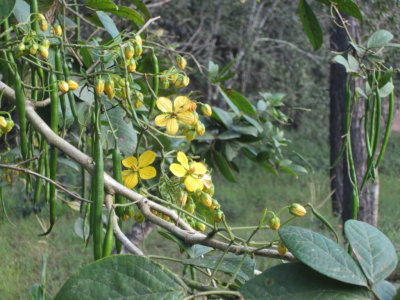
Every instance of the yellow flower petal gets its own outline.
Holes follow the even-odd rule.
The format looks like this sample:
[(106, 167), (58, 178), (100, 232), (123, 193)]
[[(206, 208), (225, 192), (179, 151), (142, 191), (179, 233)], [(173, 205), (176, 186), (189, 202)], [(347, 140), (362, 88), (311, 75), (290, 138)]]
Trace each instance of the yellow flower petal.
[(138, 174), (139, 173), (135, 172), (133, 174), (125, 176), (123, 176), (123, 184), (130, 189), (134, 188), (138, 183)]
[(184, 96), (179, 96), (174, 99), (174, 112), (178, 113), (183, 112), (188, 110), (190, 105), (190, 100), (188, 97)]
[(202, 190), (203, 188), (203, 184), (201, 180), (201, 179), (194, 178), (193, 176), (187, 176), (184, 182), (184, 184), (186, 188), (189, 192), (194, 192), (198, 190)]
[(203, 163), (197, 162), (195, 162), (190, 165), (190, 169), (194, 169), (195, 170), (193, 174), (200, 175), (202, 175), (206, 173), (207, 171), (207, 169)]
[(189, 170), (189, 166), (188, 159), (184, 152), (180, 151), (177, 154), (177, 161), (187, 170)]
[(179, 123), (185, 125), (192, 125), (194, 123), (195, 119), (195, 117), (193, 113), (191, 112), (185, 111), (187, 112), (181, 112), (177, 114), (177, 118)]
[(156, 102), (157, 106), (159, 110), (165, 113), (169, 112), (173, 112), (173, 109), (171, 100), (165, 97), (159, 97)]
[(155, 119), (155, 125), (158, 126), (162, 127), (166, 127), (167, 123), (167, 122), (170, 118), (170, 115), (166, 114), (159, 114), (161, 115), (157, 115)]
[(152, 151), (145, 151), (145, 152), (141, 154), (139, 158), (139, 162), (138, 164), (139, 168), (142, 168), (147, 166), (153, 163), (156, 157), (156, 153)]
[(131, 174), (134, 172), (131, 170), (123, 170), (122, 172), (122, 176), (126, 176)]
[(174, 163), (170, 165), (170, 170), (174, 175), (178, 177), (182, 177), (185, 176), (187, 171), (186, 170), (182, 165), (175, 163)]
[(176, 134), (179, 128), (179, 126), (177, 120), (175, 118), (171, 118), (167, 120), (166, 125), (167, 133), (172, 135)]
[(156, 175), (156, 170), (155, 168), (151, 166), (148, 166), (141, 169), (139, 169), (139, 172), (140, 178), (145, 179), (145, 180), (148, 179), (154, 178)]
[(133, 166), (137, 166), (137, 161), (136, 157), (128, 157), (124, 159), (123, 158), (122, 163), (123, 165), (128, 168), (132, 168)]

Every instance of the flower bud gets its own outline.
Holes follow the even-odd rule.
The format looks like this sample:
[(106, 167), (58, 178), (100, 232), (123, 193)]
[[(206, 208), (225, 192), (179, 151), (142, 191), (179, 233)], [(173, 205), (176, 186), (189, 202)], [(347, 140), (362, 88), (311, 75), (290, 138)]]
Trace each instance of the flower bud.
[(192, 112), (196, 111), (197, 107), (197, 105), (195, 101), (190, 100), (189, 103), (190, 103), (188, 111)]
[(196, 224), (196, 226), (195, 226), (198, 231), (204, 231), (206, 229), (206, 225), (204, 223), (197, 221)]
[(269, 218), (268, 224), (270, 228), (270, 229), (274, 230), (278, 230), (280, 227), (280, 221), (279, 217), (278, 217), (274, 215), (270, 220)]
[(34, 45), (33, 43), (29, 50), (29, 52), (31, 55), (35, 55), (36, 54), (39, 47), (35, 42)]
[(64, 93), (68, 92), (69, 88), (69, 86), (67, 82), (63, 81), (59, 81), (58, 86), (59, 90)]
[(212, 114), (212, 109), (210, 105), (206, 104), (204, 104), (201, 109), (204, 115), (207, 116), (211, 116)]
[(118, 85), (121, 87), (125, 87), (126, 86), (126, 82), (125, 78), (120, 78), (118, 82)]
[(79, 87), (78, 83), (72, 80), (69, 80), (68, 82), (69, 90), (73, 91), (78, 89)]
[(114, 83), (112, 79), (111, 81), (110, 77), (105, 83), (104, 90), (105, 94), (109, 95), (114, 93)]
[(195, 139), (196, 135), (196, 134), (195, 130), (187, 128), (187, 129), (184, 130), (183, 135), (184, 135), (186, 140), (190, 142), (191, 141)]
[(197, 112), (195, 111), (194, 110), (193, 115), (194, 116), (193, 123), (191, 125), (195, 126), (198, 122), (199, 120), (199, 116)]
[(301, 205), (297, 203), (293, 203), (289, 208), (289, 211), (292, 215), (302, 217), (300, 216), (304, 216), (307, 212), (305, 208)]
[(48, 39), (44, 39), (41, 41), (41, 45), (47, 49), (50, 47), (50, 43)]
[(137, 44), (140, 45), (142, 45), (142, 39), (140, 35), (135, 35), (135, 39)]
[(145, 218), (142, 213), (142, 212), (139, 211), (134, 217), (136, 222), (139, 223), (143, 223), (145, 219)]
[(46, 20), (47, 19), (42, 19), (44, 20), (40, 20), (39, 25), (41, 30), (45, 32), (46, 31), (48, 30), (48, 24)]
[(54, 32), (57, 36), (61, 37), (63, 33), (62, 29), (60, 25), (56, 25), (54, 28)]
[(20, 43), (17, 48), (19, 51), (24, 51), (26, 48), (24, 43)]
[(214, 184), (211, 184), (208, 188), (205, 186), (204, 185), (203, 191), (211, 196), (213, 196), (215, 192), (215, 189)]
[(193, 214), (196, 208), (196, 206), (194, 202), (193, 201), (189, 201), (185, 207), (185, 209), (188, 213)]
[(182, 80), (182, 84), (185, 88), (186, 87), (188, 86), (190, 82), (190, 78), (186, 75), (185, 75)]
[(142, 45), (137, 44), (134, 46), (134, 50), (135, 54), (134, 52), (135, 57), (137, 57), (141, 55), (143, 51), (142, 46)]
[(136, 109), (140, 108), (143, 104), (143, 102), (137, 99), (136, 101), (135, 99), (134, 105)]
[(124, 49), (124, 53), (125, 59), (129, 60), (130, 59), (134, 56), (135, 52), (135, 50), (133, 46), (129, 43)]
[(211, 207), (212, 205), (212, 199), (210, 195), (206, 193), (202, 193), (201, 196), (201, 200), (203, 205), (207, 207)]
[(112, 93), (107, 94), (107, 98), (111, 100), (115, 97), (115, 91), (110, 92)]
[(223, 217), (223, 212), (221, 210), (217, 209), (215, 211), (214, 209), (213, 216), (214, 221), (218, 223), (222, 221)]
[(181, 56), (178, 56), (176, 60), (178, 67), (183, 70), (184, 69), (186, 68), (187, 64), (187, 62), (185, 58)]
[(7, 123), (6, 119), (2, 116), (0, 116), (0, 128), (2, 129), (6, 128), (7, 124)]
[(129, 61), (129, 65), (128, 63), (127, 68), (128, 72), (132, 73), (136, 71), (136, 63), (134, 59), (132, 59)]
[(167, 80), (163, 81), (161, 81), (161, 88), (164, 89), (168, 89), (170, 85), (169, 81)]
[(284, 245), (282, 241), (280, 241), (277, 248), (279, 254), (283, 257), (288, 251), (288, 250), (285, 245)]
[(205, 131), (205, 127), (203, 123), (199, 121), (198, 121), (195, 126), (195, 130), (197, 134), (197, 135), (202, 136), (204, 135)]
[(10, 132), (13, 128), (14, 126), (14, 121), (12, 119), (8, 119), (7, 122), (7, 124), (5, 128), (2, 128), (3, 132), (6, 133)]
[(96, 82), (95, 89), (97, 95), (101, 95), (104, 91), (105, 87), (105, 83), (103, 79), (99, 78)]
[(39, 45), (38, 52), (39, 50), (39, 54), (43, 59), (47, 59), (49, 55), (48, 50), (49, 49), (41, 45), (40, 47)]

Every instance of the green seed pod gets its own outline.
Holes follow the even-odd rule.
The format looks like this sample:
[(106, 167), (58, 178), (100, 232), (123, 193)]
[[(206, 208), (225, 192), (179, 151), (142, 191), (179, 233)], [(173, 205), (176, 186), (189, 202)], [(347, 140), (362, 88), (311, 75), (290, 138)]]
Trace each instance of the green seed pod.
[(198, 231), (204, 231), (206, 229), (206, 225), (205, 224), (198, 221), (197, 221), (195, 226)]

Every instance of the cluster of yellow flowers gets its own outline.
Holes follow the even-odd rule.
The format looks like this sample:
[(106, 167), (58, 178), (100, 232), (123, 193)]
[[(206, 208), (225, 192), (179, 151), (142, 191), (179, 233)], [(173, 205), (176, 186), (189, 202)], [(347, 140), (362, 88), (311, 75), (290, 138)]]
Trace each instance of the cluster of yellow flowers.
[[(156, 102), (157, 107), (162, 113), (156, 116), (155, 120), (155, 124), (160, 127), (165, 127), (168, 134), (174, 135), (178, 132), (180, 125), (184, 125), (183, 134), (189, 142), (196, 137), (196, 134), (200, 136), (204, 135), (205, 131), (205, 125), (199, 120), (199, 116), (196, 110), (198, 104), (185, 96), (177, 96), (173, 102), (168, 98), (164, 97), (159, 97)], [(211, 107), (207, 104), (202, 104), (203, 108), (202, 110), (205, 115), (210, 116), (212, 113)]]
[(0, 117), (0, 136), (7, 133), (11, 131), (14, 126), (14, 122), (13, 121), (10, 117), (6, 119), (5, 117), (1, 116)]

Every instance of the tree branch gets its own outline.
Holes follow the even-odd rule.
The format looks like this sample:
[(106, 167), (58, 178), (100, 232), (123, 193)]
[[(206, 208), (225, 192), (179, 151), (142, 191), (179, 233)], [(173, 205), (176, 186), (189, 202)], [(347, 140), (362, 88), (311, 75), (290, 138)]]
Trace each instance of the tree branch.
[[(189, 244), (200, 244), (221, 250), (225, 250), (229, 248), (229, 252), (240, 254), (247, 253), (267, 257), (280, 258), (291, 261), (296, 260), (290, 252), (281, 257), (277, 250), (265, 249), (257, 250), (253, 247), (233, 245), (223, 242), (196, 231), (188, 224), (181, 219), (176, 212), (152, 201), (119, 183), (107, 173), (104, 173), (104, 183), (108, 194), (112, 195), (119, 194), (136, 203), (139, 208), (145, 217), (153, 223), (162, 227)], [(94, 174), (94, 168), (93, 159), (79, 150), (52, 131), (36, 112), (31, 101), (26, 100), (26, 115), (28, 120), (32, 125), (47, 141), (51, 145), (55, 146), (86, 169), (89, 173)], [(0, 90), (4, 90), (4, 96), (15, 102), (15, 92), (7, 85), (0, 81)], [(170, 217), (175, 223), (171, 223), (151, 213), (151, 208)]]

